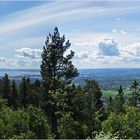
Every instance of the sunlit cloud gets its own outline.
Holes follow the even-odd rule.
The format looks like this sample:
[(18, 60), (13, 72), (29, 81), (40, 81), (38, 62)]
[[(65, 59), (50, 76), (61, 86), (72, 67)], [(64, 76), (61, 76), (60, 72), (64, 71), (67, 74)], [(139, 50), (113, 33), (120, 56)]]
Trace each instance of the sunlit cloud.
[(117, 30), (116, 29), (112, 29), (112, 33), (117, 33)]
[(120, 33), (124, 35), (127, 35), (127, 32), (123, 30), (121, 30)]
[[(106, 5), (95, 1), (81, 1), (79, 2), (61, 1), (44, 2), (44, 3), (37, 6), (31, 7), (26, 8), (19, 11), (14, 11), (14, 13), (10, 13), (2, 17), (0, 23), (0, 45), (1, 43), (0, 52), (0, 63), (2, 67), (12, 67), (11, 65), (16, 68), (22, 68), (23, 66), (29, 68), (38, 68), (40, 64), (41, 60), (41, 54), (42, 50), (47, 34), (52, 31), (56, 25), (60, 29), (60, 33), (65, 34), (72, 44), (70, 50), (75, 50), (75, 56), (73, 60), (76, 66), (81, 67), (102, 67), (106, 66), (110, 67), (110, 64), (117, 67), (118, 66), (123, 65), (127, 62), (138, 62), (139, 58), (139, 44), (132, 44), (132, 42), (140, 42), (139, 35), (139, 20), (137, 19), (131, 20), (132, 17), (128, 18), (130, 13), (132, 15), (136, 13), (139, 15), (140, 10), (140, 5), (130, 5), (120, 6), (121, 1), (116, 4), (111, 3), (107, 2)], [(132, 26), (136, 32), (137, 29), (138, 35), (133, 31), (132, 33)], [(130, 52), (127, 50), (131, 50)]]
[(38, 49), (24, 48), (19, 48), (21, 49), (17, 49), (16, 52), (19, 53), (15, 56), (18, 58), (29, 58), (36, 59), (40, 59), (41, 57), (42, 50)]

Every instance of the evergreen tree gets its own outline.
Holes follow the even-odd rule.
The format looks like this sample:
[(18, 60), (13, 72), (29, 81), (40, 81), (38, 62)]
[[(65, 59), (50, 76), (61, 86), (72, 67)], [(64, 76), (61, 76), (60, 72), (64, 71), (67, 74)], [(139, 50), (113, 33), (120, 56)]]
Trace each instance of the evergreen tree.
[(2, 78), (3, 86), (3, 98), (8, 100), (8, 104), (10, 107), (12, 103), (11, 96), (11, 88), (10, 81), (8, 75), (9, 74), (4, 74), (6, 75)]
[(115, 102), (115, 112), (118, 113), (123, 113), (124, 111), (124, 102), (125, 104), (124, 93), (122, 87), (121, 85), (118, 91), (118, 94), (116, 95)]
[(75, 86), (74, 91), (72, 91), (76, 93), (74, 93), (74, 97), (72, 99), (72, 104), (70, 104), (70, 105), (72, 109), (74, 119), (80, 121), (82, 124), (83, 122), (86, 123), (85, 117), (86, 119), (86, 115), (85, 111), (86, 113), (86, 107), (87, 105), (86, 100), (87, 102), (86, 98), (86, 94), (84, 92), (83, 88), (80, 86)]
[(111, 107), (113, 104), (113, 100), (111, 95), (109, 98), (109, 103), (108, 103)]
[(12, 106), (15, 108), (19, 107), (18, 106), (18, 93), (16, 85), (14, 80), (12, 81), (11, 90), (12, 102)]
[(40, 98), (42, 97), (41, 94), (42, 87), (41, 89), (41, 84), (40, 80), (36, 79), (34, 83), (32, 84), (31, 85), (31, 90), (28, 100), (29, 100), (29, 104), (31, 104), (38, 107), (39, 105), (40, 107), (40, 104), (42, 99)]
[(32, 87), (37, 89), (40, 88), (41, 84), (40, 80), (36, 79), (32, 86), (34, 86)]
[(30, 92), (28, 96), (28, 104), (30, 104), (34, 106), (39, 107), (40, 105), (41, 98), (40, 91), (38, 90), (30, 90)]
[(98, 82), (97, 82), (94, 80), (86, 80), (86, 82), (85, 80), (86, 84), (84, 88), (86, 90), (84, 91), (90, 94), (88, 95), (93, 96), (90, 98), (93, 98), (94, 106), (95, 110), (98, 111), (103, 108), (103, 101), (101, 99), (102, 95)]
[(88, 129), (86, 125), (83, 123), (78, 122), (80, 121), (75, 121), (70, 113), (70, 112), (66, 113), (60, 120), (59, 124), (59, 128), (60, 138), (63, 139), (83, 139), (87, 138)]
[(26, 106), (28, 103), (28, 99), (30, 92), (30, 79), (27, 79), (23, 77), (19, 87), (21, 101), (21, 105), (24, 107), (26, 107)]
[(140, 92), (139, 83), (135, 80), (134, 80), (130, 88), (131, 94), (129, 99), (129, 103), (131, 106), (135, 106), (136, 107), (140, 102)]
[(61, 87), (61, 81), (62, 81), (66, 84), (70, 84), (72, 79), (78, 75), (77, 70), (73, 65), (71, 61), (72, 57), (74, 56), (74, 52), (72, 51), (67, 55), (65, 55), (65, 53), (69, 48), (71, 44), (69, 41), (65, 41), (65, 37), (63, 34), (62, 38), (59, 33), (58, 28), (56, 28), (54, 29), (54, 33), (52, 36), (50, 33), (46, 40), (45, 45), (43, 48), (42, 59), (41, 69), (41, 73), (42, 77), (43, 85), (45, 87), (46, 93), (46, 95), (49, 91), (50, 90), (54, 92), (59, 88)]
[(1, 86), (0, 91), (0, 97), (3, 97), (3, 90), (4, 84), (3, 86), (3, 81), (4, 80), (0, 79), (0, 88)]
[(89, 137), (92, 138), (93, 138), (93, 132), (95, 131), (99, 131), (100, 127), (99, 115), (101, 115), (101, 112), (103, 108), (103, 101), (101, 99), (102, 94), (101, 93), (98, 83), (94, 80), (86, 80), (86, 84), (84, 88), (86, 93), (87, 103), (87, 112), (86, 110), (87, 118), (86, 116), (88, 124), (87, 126), (89, 127)]
[(74, 52), (72, 51), (68, 54), (67, 55), (65, 54), (66, 52), (69, 48), (71, 44), (69, 41), (65, 41), (65, 37), (63, 34), (62, 38), (59, 33), (58, 28), (56, 27), (53, 34), (49, 34), (47, 37), (45, 44), (45, 45), (43, 48), (42, 59), (41, 70), (42, 80), (42, 84), (44, 89), (44, 93), (43, 97), (44, 101), (43, 106), (44, 106), (49, 119), (50, 119), (52, 126), (52, 131), (55, 135), (57, 132), (57, 119), (55, 113), (57, 110), (52, 94), (55, 94), (57, 90), (62, 89), (63, 89), (64, 86), (70, 84), (73, 78), (77, 76), (78, 75), (77, 70), (72, 63), (72, 61), (71, 60), (74, 55)]
[(113, 109), (114, 106), (112, 96), (110, 96), (108, 101), (107, 112), (108, 113), (112, 112), (114, 108)]

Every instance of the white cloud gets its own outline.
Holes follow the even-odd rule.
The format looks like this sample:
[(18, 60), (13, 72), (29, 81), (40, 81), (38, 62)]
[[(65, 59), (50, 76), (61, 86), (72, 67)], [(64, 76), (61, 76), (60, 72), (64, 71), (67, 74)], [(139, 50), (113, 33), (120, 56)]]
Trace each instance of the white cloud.
[[(12, 61), (6, 59), (0, 58), (0, 62), (1, 61), (13, 64), (18, 65), (22, 64), (26, 65), (25, 62), (27, 62), (28, 67), (32, 63), (39, 63), (41, 50), (39, 49), (43, 46), (45, 39), (45, 35), (50, 31), (51, 33), (52, 26), (59, 26), (62, 32), (67, 33), (66, 37), (69, 35), (70, 37), (68, 37), (73, 45), (72, 45), (71, 49), (76, 51), (75, 55), (76, 61), (80, 61), (81, 58), (85, 63), (81, 62), (81, 65), (86, 63), (90, 65), (92, 60), (102, 63), (105, 60), (112, 61), (110, 62), (120, 61), (119, 57), (124, 58), (119, 50), (119, 46), (116, 42), (105, 40), (106, 36), (110, 35), (120, 41), (120, 37), (124, 42), (138, 39), (138, 35), (131, 34), (130, 38), (130, 33), (126, 36), (127, 32), (125, 31), (131, 23), (127, 26), (125, 26), (125, 30), (122, 30), (126, 21), (119, 17), (125, 17), (125, 14), (131, 13), (137, 10), (139, 11), (139, 5), (137, 6), (126, 5), (125, 7), (116, 5), (108, 6), (95, 5), (91, 2), (64, 2), (51, 1), (41, 5), (31, 8), (3, 17), (2, 18), (0, 24), (0, 34), (1, 36), (0, 41), (1, 45), (0, 52), (7, 51), (9, 56), (7, 57), (12, 59)], [(103, 28), (100, 20), (105, 21), (104, 25), (108, 24), (106, 30), (112, 30), (113, 34), (105, 32), (98, 32)], [(125, 51), (122, 53), (127, 53), (127, 57), (129, 55), (134, 56), (134, 51), (132, 55)], [(13, 50), (17, 49), (15, 57), (11, 58), (14, 57)], [(34, 50), (33, 48), (38, 48), (38, 50)], [(111, 26), (115, 29), (110, 29)], [(112, 16), (114, 21), (112, 23)], [(120, 26), (120, 19), (122, 24)], [(22, 48), (17, 50), (18, 47)], [(92, 20), (95, 18), (97, 20)], [(132, 40), (132, 35), (134, 37)], [(90, 25), (87, 27), (85, 26)], [(74, 37), (70, 36), (73, 35)]]
[(115, 40), (111, 39), (104, 39), (103, 41), (99, 43), (99, 53), (100, 55), (111, 56), (115, 56), (120, 54), (118, 47), (118, 44)]
[(118, 31), (116, 29), (112, 29), (112, 33), (116, 33)]
[(5, 62), (6, 61), (5, 57), (0, 57), (0, 62)]
[(125, 56), (132, 57), (132, 56), (135, 57), (140, 57), (140, 42), (135, 42), (131, 44), (126, 45), (128, 46), (127, 47), (123, 48), (122, 52), (123, 51), (124, 54), (125, 52)]
[(112, 29), (112, 33), (117, 33), (123, 35), (127, 35), (127, 32), (123, 30), (120, 30), (120, 31), (116, 29)]
[(75, 59), (84, 59), (88, 58), (89, 55), (87, 51), (83, 51), (79, 52), (75, 52), (74, 60)]
[(124, 35), (127, 35), (127, 32), (123, 30), (121, 30), (120, 33)]
[(112, 33), (117, 33), (118, 32), (117, 29), (112, 29)]
[(18, 54), (16, 56), (17, 58), (22, 59), (27, 58), (36, 59), (40, 59), (41, 57), (42, 50), (38, 49), (24, 48), (19, 48), (21, 49), (17, 49), (16, 51)]
[[(89, 36), (89, 38), (86, 38), (86, 36), (82, 38), (83, 42), (80, 42), (80, 40), (76, 40), (79, 42), (75, 42), (72, 46), (73, 46), (73, 49), (72, 50), (76, 49), (75, 54), (78, 59), (73, 59), (74, 63), (77, 67), (84, 68), (103, 67), (132, 67), (140, 67), (140, 63), (139, 65), (140, 59), (140, 42), (130, 43), (133, 41), (128, 42), (128, 45), (119, 41), (117, 41), (113, 39), (115, 37), (110, 37), (104, 34), (105, 35), (100, 35), (102, 34), (95, 36)], [(84, 55), (89, 57), (81, 57), (80, 56), (83, 52), (83, 55), (85, 51), (86, 55)]]
[[(111, 14), (120, 12), (127, 11), (127, 12), (138, 8), (134, 7), (128, 7), (124, 8), (113, 7), (111, 8), (99, 7), (91, 5), (90, 2), (85, 3), (85, 2), (62, 2), (58, 2), (54, 1), (49, 3), (24, 10), (10, 15), (8, 16), (3, 17), (3, 19), (0, 25), (0, 33), (3, 33), (15, 30), (23, 29), (24, 28), (33, 26), (39, 24), (39, 25), (43, 22), (47, 23), (53, 20), (66, 21), (70, 21), (74, 19), (85, 17), (88, 15), (100, 16), (98, 15), (101, 14)], [(120, 20), (120, 18), (116, 18), (116, 20)]]
[[(98, 49), (97, 51), (85, 50), (87, 49), (83, 50), (75, 51), (75, 56), (73, 60), (72, 58), (73, 63), (79, 68), (84, 68), (103, 67), (118, 67), (118, 65), (121, 67), (129, 67), (131, 64), (133, 67), (137, 67), (139, 66), (140, 58), (140, 42), (136, 42), (129, 44), (126, 46), (120, 46), (118, 42), (111, 38), (106, 38), (108, 39), (100, 40), (97, 45), (97, 43), (93, 44), (95, 42), (88, 43), (84, 42), (83, 44), (85, 45), (87, 44), (92, 47), (97, 47)], [(23, 67), (28, 68), (39, 68), (41, 61), (40, 55), (42, 51), (40, 49), (22, 48), (15, 51), (17, 52), (17, 53), (14, 59), (5, 59), (4, 57), (0, 57), (1, 66), (4, 68), (9, 67), (19, 68)], [(81, 44), (77, 44), (80, 45), (82, 45), (82, 41)]]
[[(40, 24), (43, 22), (48, 22), (52, 20), (59, 20), (60, 16), (61, 18), (61, 20), (72, 20), (74, 15), (79, 18), (82, 17), (78, 15), (85, 14), (89, 14), (91, 13), (96, 15), (96, 13), (108, 12), (108, 10), (107, 8), (91, 7), (87, 7), (89, 8), (84, 7), (83, 3), (80, 4), (76, 2), (74, 3), (62, 2), (64, 3), (58, 2), (54, 2), (52, 3), (43, 5), (28, 9), (29, 10), (26, 10), (9, 15), (11, 16), (6, 16), (4, 19), (5, 24), (1, 24), (0, 29), (0, 33), (3, 33), (11, 31), (16, 30), (27, 27), (29, 27), (36, 24)], [(8, 22), (5, 21), (9, 20), (8, 21)], [(73, 10), (70, 9), (72, 8)], [(80, 6), (81, 4), (81, 8)], [(70, 18), (71, 16), (72, 18)]]

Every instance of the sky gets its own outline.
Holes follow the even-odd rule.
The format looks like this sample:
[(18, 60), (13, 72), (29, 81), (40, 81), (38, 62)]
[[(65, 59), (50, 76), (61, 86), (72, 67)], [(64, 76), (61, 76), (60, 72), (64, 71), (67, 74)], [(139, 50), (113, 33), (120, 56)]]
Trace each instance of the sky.
[(10, 68), (14, 69), (19, 68), (28, 68), (32, 69), (36, 68), (40, 68), (41, 60), (41, 55), (43, 46), (47, 36), (49, 33), (53, 33), (54, 28), (57, 26), (61, 35), (65, 34), (66, 38), (70, 40), (71, 46), (68, 52), (74, 49), (75, 55), (72, 60), (74, 64), (77, 68), (140, 68), (140, 1), (124, 1), (118, 0), (114, 1), (108, 0), (101, 1), (89, 0), (88, 1), (82, 0), (71, 0), (66, 1), (62, 0), (45, 1), (0, 1), (0, 68)]

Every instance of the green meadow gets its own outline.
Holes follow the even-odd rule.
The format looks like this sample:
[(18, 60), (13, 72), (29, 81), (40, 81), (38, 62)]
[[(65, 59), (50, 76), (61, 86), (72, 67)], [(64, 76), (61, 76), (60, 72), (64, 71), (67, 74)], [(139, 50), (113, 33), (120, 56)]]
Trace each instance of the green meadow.
[[(116, 94), (117, 96), (118, 91), (116, 90), (102, 90), (102, 98), (105, 99), (109, 98), (111, 96), (113, 98), (115, 98)], [(131, 94), (131, 93), (129, 89), (125, 89), (124, 92), (124, 97), (126, 97), (126, 98), (130, 96)]]

